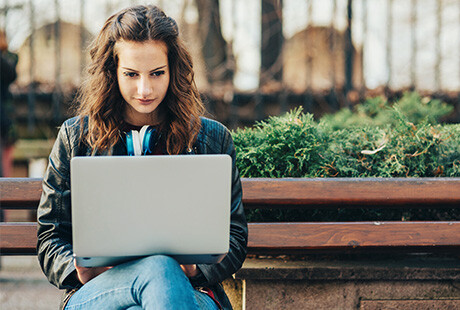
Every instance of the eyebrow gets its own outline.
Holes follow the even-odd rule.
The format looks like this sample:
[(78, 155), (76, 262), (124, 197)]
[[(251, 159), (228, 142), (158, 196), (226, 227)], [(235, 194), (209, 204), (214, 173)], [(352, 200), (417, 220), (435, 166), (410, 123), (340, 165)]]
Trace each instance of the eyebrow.
[[(167, 67), (167, 65), (162, 65), (164, 66), (161, 66), (150, 71), (150, 72), (154, 72)], [(121, 67), (122, 69), (129, 70), (135, 72), (139, 72), (136, 70), (132, 69), (128, 67)]]

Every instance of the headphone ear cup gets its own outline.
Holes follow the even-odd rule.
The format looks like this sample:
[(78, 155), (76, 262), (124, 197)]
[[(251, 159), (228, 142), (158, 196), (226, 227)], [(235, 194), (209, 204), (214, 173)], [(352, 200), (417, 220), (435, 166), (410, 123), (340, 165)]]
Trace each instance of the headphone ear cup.
[(154, 146), (156, 145), (156, 139), (157, 139), (156, 135), (156, 131), (154, 127), (149, 126), (146, 130), (143, 137), (143, 153), (144, 155), (153, 153)]
[(134, 151), (133, 140), (132, 132), (131, 131), (126, 133), (126, 140), (127, 152), (129, 156), (133, 156), (135, 155)]

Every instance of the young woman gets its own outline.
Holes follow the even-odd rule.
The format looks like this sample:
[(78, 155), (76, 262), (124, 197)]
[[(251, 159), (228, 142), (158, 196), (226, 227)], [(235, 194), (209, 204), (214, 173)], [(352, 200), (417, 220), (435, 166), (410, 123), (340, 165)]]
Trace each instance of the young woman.
[[(78, 116), (68, 120), (62, 125), (49, 159), (49, 164), (44, 178), (42, 198), (38, 210), (38, 256), (41, 267), (51, 283), (61, 289), (67, 289), (62, 306), (68, 309), (230, 309), (231, 305), (220, 283), (240, 268), (246, 256), (247, 226), (241, 201), (242, 193), (239, 175), (235, 165), (235, 151), (231, 137), (227, 129), (219, 123), (202, 117), (203, 107), (194, 82), (191, 58), (179, 39), (176, 22), (155, 6), (134, 6), (116, 13), (108, 19), (91, 47), (91, 63), (88, 70), (89, 76), (80, 91)], [(156, 255), (111, 267), (84, 268), (76, 266), (72, 255), (70, 188), (70, 159), (75, 156), (114, 155), (128, 155), (126, 133), (148, 124), (155, 129), (157, 142), (152, 145), (147, 155), (164, 154), (229, 154), (233, 159), (231, 212), (230, 251), (220, 263), (211, 265), (180, 265), (171, 257)]]

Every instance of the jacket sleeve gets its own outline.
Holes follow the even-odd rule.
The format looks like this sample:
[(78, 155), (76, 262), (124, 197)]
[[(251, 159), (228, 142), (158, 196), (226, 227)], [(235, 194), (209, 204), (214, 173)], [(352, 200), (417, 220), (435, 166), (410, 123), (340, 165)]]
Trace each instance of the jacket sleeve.
[(60, 289), (70, 289), (82, 286), (77, 278), (73, 261), (72, 240), (71, 215), (70, 196), (70, 160), (72, 156), (70, 146), (69, 129), (65, 122), (60, 130), (57, 138), (50, 155), (49, 162), (43, 181), (43, 191), (37, 212), (38, 230), (38, 240), (37, 247), (38, 259), (41, 267), (50, 282)]
[(232, 275), (240, 269), (246, 257), (247, 251), (247, 243), (248, 231), (246, 219), (242, 202), (242, 188), (239, 173), (236, 167), (236, 153), (232, 138), (228, 130), (225, 130), (222, 153), (230, 155), (232, 159), (232, 178), (231, 201), (230, 241), (229, 252), (219, 264), (199, 264), (198, 269), (202, 272), (196, 277), (191, 279), (193, 286), (211, 286), (221, 282)]

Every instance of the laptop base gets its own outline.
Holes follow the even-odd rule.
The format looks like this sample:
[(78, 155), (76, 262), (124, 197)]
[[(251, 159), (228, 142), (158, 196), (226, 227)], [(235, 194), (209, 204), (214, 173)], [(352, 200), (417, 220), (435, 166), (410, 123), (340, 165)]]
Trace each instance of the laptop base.
[[(94, 267), (113, 266), (133, 260), (143, 258), (149, 256), (137, 256), (107, 257), (79, 257), (74, 255), (76, 262), (77, 266), (84, 267)], [(218, 263), (224, 258), (227, 253), (219, 254), (181, 255), (168, 255), (170, 256), (178, 261), (179, 264), (213, 264)]]

